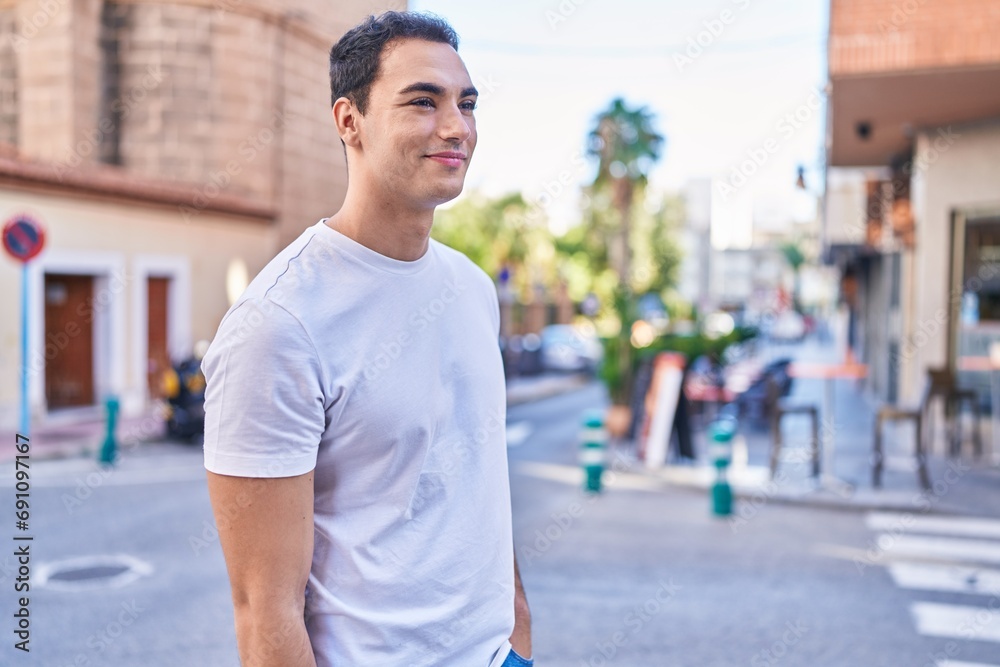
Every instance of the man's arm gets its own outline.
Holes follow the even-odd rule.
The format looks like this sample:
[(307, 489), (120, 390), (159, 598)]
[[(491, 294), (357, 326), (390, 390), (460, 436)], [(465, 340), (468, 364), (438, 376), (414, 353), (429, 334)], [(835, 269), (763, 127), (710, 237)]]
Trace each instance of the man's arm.
[(514, 560), (515, 595), (514, 605), (515, 613), (515, 624), (513, 632), (509, 640), (516, 653), (525, 658), (531, 658), (532, 654), (531, 639), (530, 612), (525, 593), (523, 588), (515, 555)]
[(238, 647), (242, 667), (315, 667), (316, 663), (303, 619), (305, 590), (311, 565), (314, 538), (313, 511), (314, 494), (313, 475), (312, 471), (299, 476), (279, 478), (253, 478), (222, 475), (208, 472), (208, 487), (231, 585)]

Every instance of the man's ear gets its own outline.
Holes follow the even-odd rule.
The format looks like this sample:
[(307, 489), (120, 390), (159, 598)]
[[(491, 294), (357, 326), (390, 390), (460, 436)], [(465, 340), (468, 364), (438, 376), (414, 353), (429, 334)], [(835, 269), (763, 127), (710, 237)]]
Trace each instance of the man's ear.
[(360, 144), (360, 136), (358, 124), (359, 114), (356, 106), (346, 97), (340, 97), (335, 102), (332, 108), (332, 114), (336, 124), (338, 133), (345, 146), (358, 147)]

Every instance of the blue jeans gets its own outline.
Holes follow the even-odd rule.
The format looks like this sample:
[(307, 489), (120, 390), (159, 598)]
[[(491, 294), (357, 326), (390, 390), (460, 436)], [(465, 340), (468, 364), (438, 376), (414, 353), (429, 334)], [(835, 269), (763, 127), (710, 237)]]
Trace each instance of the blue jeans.
[(526, 659), (517, 654), (512, 648), (511, 650), (502, 666), (503, 667), (533, 667), (533, 659)]

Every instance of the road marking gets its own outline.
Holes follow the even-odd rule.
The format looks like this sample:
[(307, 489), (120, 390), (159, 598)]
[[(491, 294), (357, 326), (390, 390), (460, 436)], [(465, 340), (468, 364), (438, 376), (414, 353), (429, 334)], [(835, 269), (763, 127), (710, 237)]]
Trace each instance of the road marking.
[(519, 421), (517, 422), (506, 424), (506, 438), (508, 447), (517, 447), (524, 443), (533, 431), (533, 427), (529, 421)]
[(874, 512), (866, 515), (866, 524), (871, 530), (913, 533), (927, 533), (956, 536), (1000, 539), (1000, 520), (969, 517), (918, 516), (910, 514)]
[(918, 602), (911, 605), (910, 609), (919, 633), (926, 636), (931, 636), (995, 642), (1000, 642), (1000, 615), (997, 611), (981, 607), (935, 603)]
[(902, 588), (965, 593), (981, 595), (1000, 595), (1000, 570), (967, 567), (901, 562), (889, 564), (888, 569), (896, 584)]
[(1000, 667), (1000, 666), (991, 664), (966, 662), (946, 660), (937, 662), (937, 667)]
[(1000, 564), (1000, 542), (989, 542), (980, 540), (906, 535), (893, 535), (883, 532), (875, 542), (889, 558), (895, 560), (901, 558), (914, 558), (922, 560), (966, 562)]

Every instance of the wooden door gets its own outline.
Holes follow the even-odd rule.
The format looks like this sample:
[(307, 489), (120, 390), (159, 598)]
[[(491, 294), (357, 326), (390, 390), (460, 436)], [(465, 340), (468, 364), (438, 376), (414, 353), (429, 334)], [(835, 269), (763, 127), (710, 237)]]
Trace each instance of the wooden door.
[(93, 333), (93, 321), (95, 314), (93, 304), (93, 276), (81, 275), (46, 274), (44, 295), (45, 307), (44, 315), (45, 386), (47, 406), (51, 409), (94, 404)]
[(150, 398), (162, 398), (162, 374), (170, 365), (167, 336), (168, 326), (168, 298), (169, 278), (163, 277), (148, 277), (147, 282), (147, 329), (148, 333), (147, 344), (147, 369)]

